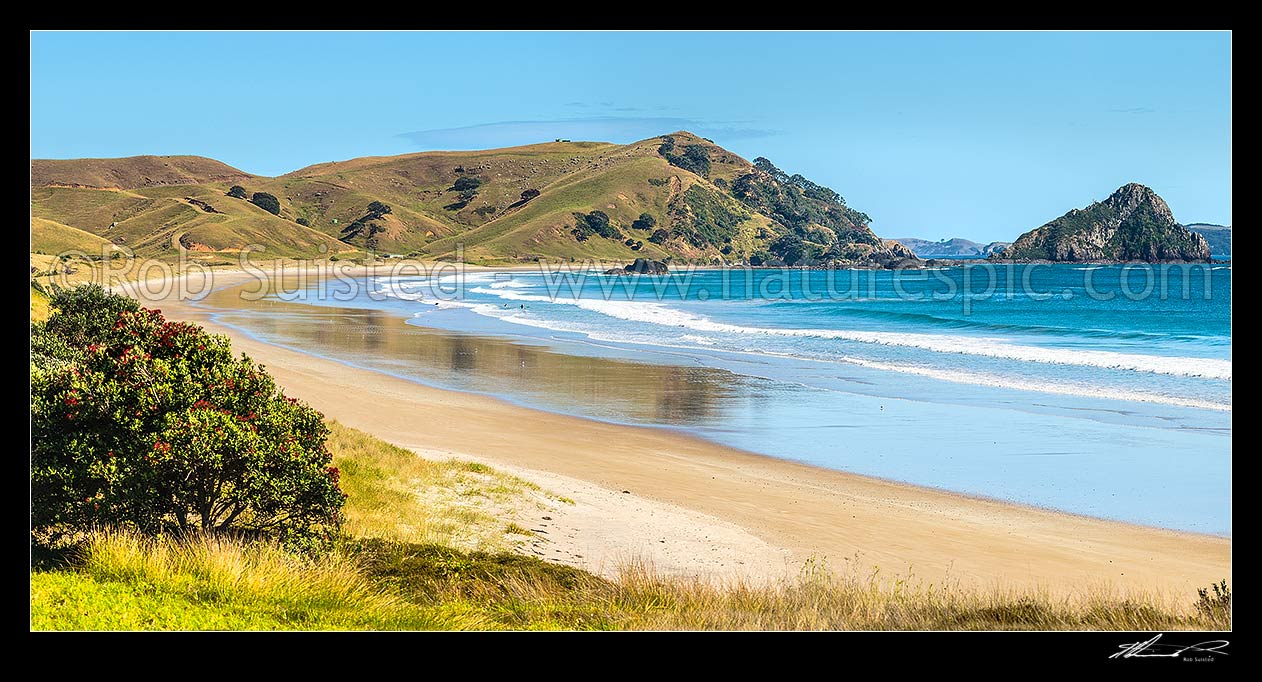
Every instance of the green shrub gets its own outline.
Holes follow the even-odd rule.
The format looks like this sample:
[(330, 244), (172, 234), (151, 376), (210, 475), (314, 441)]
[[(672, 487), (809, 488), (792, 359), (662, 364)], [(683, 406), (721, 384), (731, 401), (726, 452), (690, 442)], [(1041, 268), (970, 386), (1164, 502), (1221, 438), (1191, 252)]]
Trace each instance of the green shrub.
[(310, 223), (308, 219), (304, 217), (299, 217), (296, 219), (296, 223), (303, 226), (310, 226)]
[(331, 538), (340, 523), (344, 497), (324, 441), (328, 432), (318, 411), (282, 393), (271, 377), (245, 355), (234, 358), (227, 337), (210, 335), (197, 325), (165, 320), (159, 311), (141, 308), (133, 301), (92, 285), (59, 293), (52, 299), (53, 316), (33, 330), (31, 372), (31, 460), (32, 532), (43, 542), (101, 525), (131, 528), (150, 534), (171, 530), (238, 531), (304, 545)]
[(578, 241), (586, 241), (591, 235), (596, 234), (609, 239), (620, 239), (621, 235), (618, 229), (611, 223), (608, 215), (602, 211), (596, 210), (586, 214), (577, 212), (573, 214), (576, 222), (572, 232)]
[(703, 145), (687, 145), (682, 154), (675, 153), (678, 148), (672, 136), (665, 136), (662, 143), (658, 149), (659, 154), (672, 165), (694, 173), (702, 177), (708, 177), (711, 169), (711, 162), (708, 151)]
[(233, 185), (226, 193), (227, 196), (240, 199), (246, 199), (247, 195), (246, 191), (241, 185)]
[(477, 177), (465, 176), (457, 179), (453, 184), (451, 189), (459, 192), (467, 190), (475, 190), (483, 184), (482, 180)]
[(279, 215), (281, 207), (279, 200), (273, 195), (263, 192), (255, 192), (250, 201), (256, 205), (274, 215)]
[(642, 213), (634, 222), (633, 220), (631, 227), (640, 230), (651, 230), (657, 225), (656, 220), (650, 213)]

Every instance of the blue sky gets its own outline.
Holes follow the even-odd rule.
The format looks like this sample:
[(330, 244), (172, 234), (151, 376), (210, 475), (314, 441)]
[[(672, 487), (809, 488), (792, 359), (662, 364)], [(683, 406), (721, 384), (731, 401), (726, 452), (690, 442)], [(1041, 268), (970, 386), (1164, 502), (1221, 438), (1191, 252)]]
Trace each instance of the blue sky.
[(782, 168), (832, 187), (871, 217), (878, 235), (1005, 240), (1133, 181), (1150, 185), (1167, 200), (1179, 221), (1231, 223), (1231, 36), (1227, 33), (465, 33), (63, 33), (37, 32), (31, 34), (31, 153), (34, 158), (110, 157), (143, 154), (195, 154), (213, 157), (250, 172), (271, 176), (323, 161), (435, 149), (483, 148), (563, 138), (629, 142), (686, 127), (748, 158), (765, 155)]

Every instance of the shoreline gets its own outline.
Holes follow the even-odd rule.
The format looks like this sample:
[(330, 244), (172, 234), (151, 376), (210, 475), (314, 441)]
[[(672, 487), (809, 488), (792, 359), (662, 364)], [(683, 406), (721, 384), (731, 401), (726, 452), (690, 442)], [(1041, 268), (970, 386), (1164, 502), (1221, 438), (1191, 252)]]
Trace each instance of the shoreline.
[[(911, 574), (919, 580), (1043, 588), (1059, 594), (1101, 588), (1169, 591), (1192, 598), (1195, 588), (1230, 575), (1230, 538), (1109, 521), (841, 472), (738, 450), (673, 431), (615, 424), (538, 410), (483, 395), (445, 390), (262, 342), (210, 321), (208, 311), (169, 299), (162, 303), (169, 317), (193, 321), (232, 338), (236, 349), (267, 365), (288, 394), (305, 399), (329, 417), (415, 451), (472, 459), (498, 466), (574, 499), (587, 495), (586, 509), (601, 492), (609, 493), (600, 514), (572, 514), (570, 532), (588, 568), (604, 571), (611, 562), (641, 559), (669, 573), (758, 580), (779, 577), (813, 558), (826, 557), (831, 567), (866, 572), (879, 565), (886, 574)], [(706, 547), (699, 538), (674, 548), (671, 539), (698, 528), (714, 530), (716, 561), (690, 555)], [(660, 542), (644, 544), (645, 517), (662, 521)], [(734, 556), (749, 560), (741, 567), (732, 566)]]
[[(264, 340), (250, 330), (231, 324), (211, 319), (215, 314), (199, 305), (198, 310), (206, 316), (198, 323), (204, 326), (218, 328), (220, 333), (231, 336), (236, 344), (237, 334), (260, 344), (342, 366), (349, 370), (366, 372), (418, 385), (425, 389), (473, 396), (502, 403), (512, 408), (576, 419), (619, 428), (641, 429), (672, 434), (708, 445), (771, 461), (793, 463), (813, 469), (841, 473), (893, 485), (951, 495), (978, 502), (1013, 506), (1092, 521), (1115, 523), (1123, 526), (1231, 541), (1233, 534), (1176, 528), (1081, 513), (1032, 502), (1019, 502), (981, 493), (960, 491), (932, 485), (909, 482), (870, 473), (856, 473), (730, 445), (690, 431), (685, 427), (660, 424), (642, 424), (583, 414), (579, 412), (533, 405), (524, 399), (512, 395), (480, 390), (453, 388), (418, 377), (360, 364), (312, 350), (303, 350), (287, 344)], [(415, 325), (439, 335), (449, 333), (447, 329)], [(401, 324), (408, 324), (410, 318), (400, 315), (391, 317)], [(368, 312), (379, 312), (369, 308), (354, 308)], [(482, 338), (478, 332), (466, 332), (472, 336)], [(1192, 405), (1191, 409), (1214, 409)], [(512, 339), (504, 343), (516, 344)]]

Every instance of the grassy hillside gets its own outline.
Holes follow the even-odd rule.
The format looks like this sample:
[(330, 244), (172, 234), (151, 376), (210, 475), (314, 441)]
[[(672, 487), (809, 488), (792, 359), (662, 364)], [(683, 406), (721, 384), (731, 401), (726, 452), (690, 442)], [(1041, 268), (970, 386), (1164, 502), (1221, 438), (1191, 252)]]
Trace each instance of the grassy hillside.
[(69, 251), (78, 251), (91, 255), (100, 255), (114, 246), (107, 240), (89, 232), (53, 221), (34, 217), (31, 220), (31, 252), (54, 255)]
[(135, 156), (137, 157), (54, 160), (33, 160), (31, 166), (32, 187), (52, 186), (119, 189), (128, 189), (167, 185), (183, 185), (222, 182), (237, 182), (252, 178), (250, 174), (213, 159), (196, 156)]
[(93, 189), (62, 187), (41, 187), (32, 189), (32, 214), (43, 221), (59, 223), (97, 238), (132, 250), (139, 255), (174, 259), (182, 248), (195, 254), (234, 253), (254, 245), (262, 247), (268, 256), (308, 256), (353, 251), (354, 247), (338, 241), (318, 231), (270, 213), (247, 201), (225, 196), (226, 184), (163, 186), (126, 190)]
[[(170, 257), (180, 241), (193, 251), (233, 252), (253, 242), (267, 245), (272, 255), (317, 256), (330, 251), (354, 249), (449, 260), (462, 253), (472, 262), (518, 262), (543, 258), (617, 261), (645, 257), (713, 264), (741, 262), (803, 264), (851, 263), (884, 266), (913, 255), (888, 249), (867, 227), (868, 216), (849, 208), (837, 193), (764, 163), (754, 164), (704, 139), (682, 131), (625, 145), (596, 142), (555, 142), (484, 151), (419, 153), (390, 157), (370, 157), (313, 165), (276, 178), (231, 176), (226, 165), (216, 173), (187, 161), (161, 160), (169, 173), (155, 178), (154, 157), (34, 163), (39, 171), (33, 179), (33, 214), (124, 244), (147, 256)], [(248, 196), (262, 191), (279, 198), (280, 212), (276, 217), (246, 201), (222, 196), (231, 184), (241, 184)]]

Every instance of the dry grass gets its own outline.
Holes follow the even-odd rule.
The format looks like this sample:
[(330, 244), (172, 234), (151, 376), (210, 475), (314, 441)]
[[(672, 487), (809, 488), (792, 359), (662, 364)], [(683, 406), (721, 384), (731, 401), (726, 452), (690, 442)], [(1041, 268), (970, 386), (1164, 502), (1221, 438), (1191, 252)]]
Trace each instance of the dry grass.
[(342, 474), (342, 487), (348, 495), (344, 531), (351, 537), (388, 539), (411, 543), (444, 545), (463, 550), (507, 551), (511, 545), (505, 536), (517, 533), (504, 525), (503, 518), (513, 516), (518, 508), (534, 505), (525, 497), (530, 493), (542, 494), (537, 485), (497, 471), (482, 464), (452, 459), (441, 461), (421, 458), (411, 451), (391, 445), (369, 435), (330, 421), (331, 434), (328, 445)]

